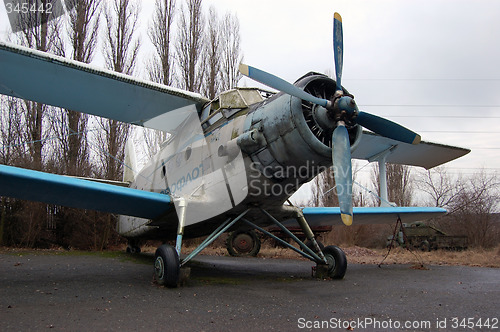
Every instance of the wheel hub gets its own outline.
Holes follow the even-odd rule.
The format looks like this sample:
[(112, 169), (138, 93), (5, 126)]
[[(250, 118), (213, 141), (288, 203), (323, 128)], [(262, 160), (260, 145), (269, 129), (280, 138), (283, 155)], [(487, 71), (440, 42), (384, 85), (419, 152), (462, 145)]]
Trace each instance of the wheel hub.
[(253, 247), (253, 241), (251, 237), (247, 234), (240, 234), (234, 239), (233, 244), (234, 248), (239, 252), (243, 253), (247, 253), (251, 251)]
[(333, 272), (335, 269), (336, 265), (335, 258), (330, 254), (326, 254), (325, 257), (328, 264), (328, 269), (329, 273), (333, 273)]
[(155, 274), (158, 280), (159, 280), (163, 279), (164, 273), (164, 263), (162, 257), (158, 256), (155, 261), (154, 268), (155, 266)]

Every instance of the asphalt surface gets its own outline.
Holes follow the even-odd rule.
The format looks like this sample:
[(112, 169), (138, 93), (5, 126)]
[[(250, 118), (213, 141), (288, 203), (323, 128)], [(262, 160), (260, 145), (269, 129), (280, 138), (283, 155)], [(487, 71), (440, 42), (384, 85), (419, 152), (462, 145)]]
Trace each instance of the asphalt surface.
[(0, 253), (0, 331), (54, 330), (59, 331), (145, 331), (255, 331), (268, 330), (289, 331), (325, 327), (340, 331), (395, 330), (470, 331), (468, 327), (473, 321), (475, 330), (489, 330), (481, 325), (489, 318), (490, 329), (499, 331), (500, 293), (500, 269), (430, 266), (428, 270), (418, 270), (405, 265), (387, 265), (380, 268), (374, 265), (349, 265), (345, 280), (319, 280), (311, 278), (312, 263), (306, 261), (200, 256), (191, 265), (191, 278), (185, 286), (175, 289), (160, 288), (153, 281), (153, 258), (144, 254), (134, 259), (124, 254), (59, 254), (34, 253), (24, 254)]

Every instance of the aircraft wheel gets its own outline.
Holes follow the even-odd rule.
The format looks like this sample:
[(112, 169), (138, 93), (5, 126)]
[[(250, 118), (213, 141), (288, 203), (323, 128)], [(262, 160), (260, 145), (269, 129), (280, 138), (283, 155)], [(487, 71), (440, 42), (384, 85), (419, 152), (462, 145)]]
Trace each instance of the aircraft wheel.
[(155, 256), (154, 271), (156, 280), (159, 285), (163, 285), (172, 288), (177, 287), (179, 280), (180, 267), (179, 258), (177, 252), (173, 246), (163, 244), (156, 251)]
[(128, 244), (126, 250), (127, 253), (134, 254), (139, 254), (141, 251), (140, 245), (140, 241), (132, 238), (133, 239), (128, 239)]
[(232, 256), (256, 256), (260, 250), (261, 246), (261, 242), (256, 232), (252, 230), (248, 231), (236, 231), (231, 234), (228, 238), (226, 242), (226, 246), (228, 253)]
[(141, 253), (141, 248), (137, 246), (129, 246), (131, 245), (127, 246), (126, 251), (128, 253), (133, 254), (137, 254)]
[(345, 254), (339, 247), (335, 246), (328, 246), (324, 248), (323, 253), (328, 262), (328, 274), (330, 278), (337, 279), (342, 279), (346, 273), (347, 265), (347, 260)]

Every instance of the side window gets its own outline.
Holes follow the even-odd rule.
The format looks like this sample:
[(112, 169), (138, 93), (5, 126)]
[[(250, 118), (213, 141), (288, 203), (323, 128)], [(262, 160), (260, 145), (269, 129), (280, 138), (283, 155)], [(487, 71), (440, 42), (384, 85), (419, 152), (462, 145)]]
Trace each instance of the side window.
[(211, 126), (222, 118), (223, 118), (223, 115), (220, 108), (220, 104), (219, 99), (215, 99), (206, 107), (202, 110), (202, 112), (200, 116), (200, 121), (202, 124), (202, 130), (206, 130)]
[(214, 113), (212, 117), (208, 120), (209, 125), (212, 125), (220, 119), (222, 118), (222, 115), (220, 111), (216, 111), (216, 113)]
[(208, 117), (210, 113), (210, 110), (211, 106), (209, 103), (202, 111), (200, 118), (200, 122), (201, 122), (205, 121)]

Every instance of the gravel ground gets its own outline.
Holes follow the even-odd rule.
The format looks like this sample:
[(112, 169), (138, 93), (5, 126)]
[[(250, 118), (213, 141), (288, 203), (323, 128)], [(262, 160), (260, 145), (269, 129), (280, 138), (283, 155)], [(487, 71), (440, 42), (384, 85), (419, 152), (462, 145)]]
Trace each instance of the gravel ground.
[(487, 318), (499, 328), (500, 296), (500, 269), (450, 266), (431, 266), (427, 269), (414, 269), (407, 265), (388, 265), (384, 266), (351, 264), (343, 281), (311, 279), (311, 263), (306, 261), (271, 259), (200, 256), (191, 264), (191, 278), (185, 286), (175, 289), (168, 289), (155, 285), (152, 278), (153, 256), (141, 255), (134, 258), (120, 253), (93, 254), (67, 253), (4, 253), (0, 254), (0, 331), (54, 330), (61, 331), (138, 331), (233, 331), (276, 330), (280, 331), (303, 330), (320, 326), (342, 330), (401, 330), (409, 323), (407, 330), (469, 331), (468, 325), (473, 321), (475, 330), (487, 330), (483, 325)]

